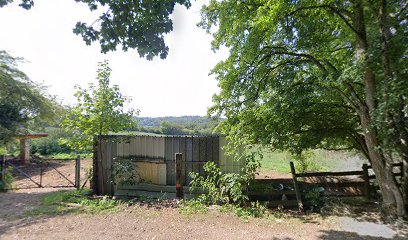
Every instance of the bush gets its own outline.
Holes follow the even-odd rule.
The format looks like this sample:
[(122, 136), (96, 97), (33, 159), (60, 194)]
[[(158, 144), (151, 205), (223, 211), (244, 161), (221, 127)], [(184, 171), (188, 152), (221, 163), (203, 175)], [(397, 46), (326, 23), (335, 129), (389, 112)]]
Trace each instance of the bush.
[[(7, 189), (10, 189), (13, 181), (14, 181), (14, 179), (12, 175), (13, 168), (11, 167), (7, 167), (5, 170), (5, 175), (4, 182), (1, 178), (0, 181), (0, 191), (7, 191)], [(4, 171), (3, 170), (2, 166), (0, 166), (0, 172)]]
[(305, 208), (306, 209), (310, 210), (313, 212), (319, 212), (320, 210), (324, 205), (326, 201), (326, 197), (324, 195), (324, 188), (320, 187), (315, 187), (311, 188), (307, 188), (302, 191), (302, 199), (304, 199), (303, 203)]
[(244, 179), (240, 174), (230, 173), (226, 174), (222, 174), (221, 170), (216, 165), (214, 162), (207, 162), (204, 166), (205, 177), (201, 176), (197, 173), (193, 172), (190, 173), (190, 177), (192, 178), (191, 184), (191, 188), (192, 192), (196, 191), (199, 189), (207, 193), (200, 196), (202, 197), (207, 204), (225, 204), (231, 202), (238, 204), (241, 204), (249, 198), (243, 193), (243, 187), (245, 186)]
[(60, 128), (47, 128), (46, 131), (49, 134), (48, 137), (41, 138), (39, 139), (35, 139), (31, 141), (31, 153), (34, 154), (38, 154), (46, 156), (52, 155), (60, 153), (66, 153), (68, 154), (74, 151), (66, 144), (62, 142), (61, 143), (61, 139), (69, 138), (70, 136), (67, 132)]
[(114, 162), (113, 165), (112, 169), (114, 181), (115, 185), (133, 185), (137, 183), (141, 182), (140, 176), (137, 170), (136, 164), (130, 159), (122, 159)]

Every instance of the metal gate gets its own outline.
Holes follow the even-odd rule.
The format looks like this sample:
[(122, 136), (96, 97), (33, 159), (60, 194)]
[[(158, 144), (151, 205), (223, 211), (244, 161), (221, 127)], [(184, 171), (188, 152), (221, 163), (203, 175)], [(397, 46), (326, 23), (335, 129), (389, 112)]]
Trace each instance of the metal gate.
[(0, 156), (1, 172), (1, 177), (0, 181), (5, 182), (7, 177), (7, 172), (11, 173), (13, 177), (13, 182), (12, 186), (6, 186), (4, 190), (19, 189), (42, 188), (64, 188), (73, 187), (80, 188), (80, 154), (77, 158), (65, 159), (49, 159), (36, 157), (32, 158), (28, 164), (22, 164), (21, 160), (16, 158), (7, 158), (3, 156)]

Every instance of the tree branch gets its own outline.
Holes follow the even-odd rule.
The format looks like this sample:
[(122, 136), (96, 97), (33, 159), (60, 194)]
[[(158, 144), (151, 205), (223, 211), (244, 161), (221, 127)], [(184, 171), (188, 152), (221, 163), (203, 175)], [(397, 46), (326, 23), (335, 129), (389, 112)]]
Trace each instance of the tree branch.
[[(289, 15), (293, 15), (297, 13), (298, 12), (305, 10), (318, 9), (325, 9), (339, 16), (343, 21), (351, 30), (357, 34), (359, 34), (359, 33), (346, 18), (341, 12), (341, 11), (333, 6), (329, 5), (317, 5), (313, 6), (309, 6), (301, 7), (289, 13)], [(343, 9), (343, 12), (346, 12), (350, 17), (351, 13)]]
[(278, 51), (273, 50), (271, 51), (262, 58), (263, 59), (270, 57), (275, 54), (280, 55), (286, 55), (298, 57), (306, 58), (310, 60), (321, 70), (322, 70), (325, 75), (329, 74), (328, 73), (328, 70), (326, 69), (322, 63), (313, 56), (305, 53), (301, 53), (291, 52), (284, 49), (286, 48), (280, 47), (275, 47), (267, 46), (262, 49), (269, 49), (267, 48), (274, 49), (282, 49)]
[(365, 107), (363, 100), (362, 101), (353, 87), (349, 82), (344, 81), (343, 84), (349, 92), (350, 93), (353, 100), (354, 100), (355, 104), (357, 104), (360, 109), (364, 107)]

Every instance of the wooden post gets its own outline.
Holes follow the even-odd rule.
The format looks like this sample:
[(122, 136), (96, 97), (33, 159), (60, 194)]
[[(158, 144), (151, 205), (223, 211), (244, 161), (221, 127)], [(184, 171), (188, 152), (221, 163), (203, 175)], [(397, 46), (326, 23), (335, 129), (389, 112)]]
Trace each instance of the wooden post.
[(5, 171), (6, 173), (5, 159), (3, 155), (1, 155), (0, 158), (0, 163), (2, 167), (1, 175), (1, 179), (0, 179), (3, 183), (4, 185), (5, 183)]
[(43, 164), (44, 164), (42, 160), (40, 163), (41, 164), (40, 169), (40, 187), (43, 187), (42, 183), (43, 169)]
[(369, 189), (370, 187), (368, 171), (368, 166), (367, 164), (363, 164), (362, 168), (363, 170), (364, 189), (364, 195), (367, 201), (371, 200), (370, 199), (370, 193)]
[(175, 165), (176, 173), (176, 196), (178, 199), (182, 199), (183, 197), (183, 165), (182, 154), (180, 153), (176, 153), (175, 156), (176, 162), (175, 160), (176, 167)]
[(403, 180), (405, 175), (404, 170), (404, 162), (401, 162), (401, 165), (398, 166), (400, 167), (401, 179)]
[(98, 154), (99, 148), (98, 150), (99, 144), (99, 140), (97, 136), (96, 135), (93, 139), (93, 153), (92, 177), (90, 184), (92, 190), (94, 194), (99, 194), (98, 188), (99, 190), (98, 181)]
[(21, 138), (20, 141), (20, 156), (21, 162), (24, 166), (25, 165), (30, 163), (30, 140), (26, 138)]
[(299, 211), (303, 211), (303, 202), (302, 204), (300, 189), (298, 183), (295, 169), (294, 164), (293, 162), (290, 162), (290, 166), (292, 175), (293, 182), (295, 191), (298, 204), (299, 210)]
[(80, 154), (78, 154), (76, 159), (75, 170), (75, 186), (77, 189), (78, 191), (80, 188)]

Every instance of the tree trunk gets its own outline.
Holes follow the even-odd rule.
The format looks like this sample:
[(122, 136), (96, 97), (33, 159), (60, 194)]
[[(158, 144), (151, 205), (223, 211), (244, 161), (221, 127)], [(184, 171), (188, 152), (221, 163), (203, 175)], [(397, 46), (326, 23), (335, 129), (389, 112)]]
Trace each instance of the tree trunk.
[(406, 216), (405, 206), (401, 191), (398, 187), (392, 169), (392, 163), (386, 161), (386, 160), (380, 151), (380, 145), (376, 129), (372, 125), (371, 115), (376, 109), (377, 105), (376, 86), (376, 82), (374, 74), (369, 65), (366, 54), (367, 53), (368, 45), (367, 36), (365, 26), (364, 11), (363, 6), (361, 1), (356, 1), (354, 4), (355, 15), (353, 21), (353, 25), (356, 31), (357, 40), (356, 43), (356, 57), (358, 61), (362, 63), (364, 73), (363, 76), (365, 95), (365, 102), (360, 102), (359, 107), (359, 114), (367, 148), (374, 172), (378, 181), (383, 199), (383, 204), (388, 214), (402, 216)]

